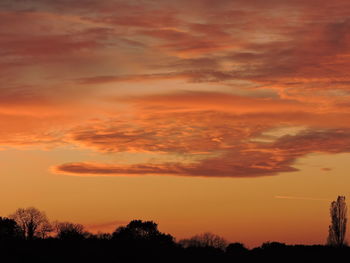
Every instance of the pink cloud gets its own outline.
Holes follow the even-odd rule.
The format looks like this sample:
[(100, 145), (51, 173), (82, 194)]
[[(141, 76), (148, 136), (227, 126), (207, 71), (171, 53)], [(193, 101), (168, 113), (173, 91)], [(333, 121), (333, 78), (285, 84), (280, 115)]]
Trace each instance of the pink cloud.
[[(46, 145), (68, 144), (94, 150), (100, 153), (134, 152), (184, 155), (189, 156), (190, 163), (141, 163), (133, 165), (88, 163), (82, 162), (61, 165), (55, 168), (57, 172), (73, 174), (117, 175), (132, 174), (244, 177), (262, 176), (294, 171), (293, 165), (297, 159), (311, 153), (319, 152), (331, 154), (349, 152), (350, 77), (348, 73), (350, 67), (348, 46), (350, 41), (348, 13), (350, 9), (350, 2), (341, 0), (321, 3), (315, 0), (268, 1), (246, 0), (213, 2), (208, 0), (172, 1), (73, 1), (4, 1), (0, 5), (2, 21), (0, 25), (0, 81), (0, 144), (15, 147), (29, 144)], [(306, 129), (298, 134), (276, 136), (263, 143), (264, 134), (280, 127), (301, 127)], [(150, 96), (140, 96), (144, 88)], [(189, 86), (193, 92), (184, 92)]]

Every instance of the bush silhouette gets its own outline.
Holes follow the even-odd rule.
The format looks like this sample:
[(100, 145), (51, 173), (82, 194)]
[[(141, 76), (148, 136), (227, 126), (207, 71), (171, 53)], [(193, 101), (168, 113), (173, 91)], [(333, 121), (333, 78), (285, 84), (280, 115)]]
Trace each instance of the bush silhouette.
[(17, 224), (15, 220), (7, 218), (4, 218), (0, 217), (0, 240), (9, 240), (20, 239), (23, 235), (23, 234), (20, 227)]
[(112, 239), (117, 241), (124, 242), (134, 242), (136, 241), (141, 242), (158, 243), (171, 245), (174, 244), (174, 239), (171, 235), (162, 233), (158, 229), (158, 225), (152, 221), (132, 220), (128, 225), (117, 228), (112, 234)]

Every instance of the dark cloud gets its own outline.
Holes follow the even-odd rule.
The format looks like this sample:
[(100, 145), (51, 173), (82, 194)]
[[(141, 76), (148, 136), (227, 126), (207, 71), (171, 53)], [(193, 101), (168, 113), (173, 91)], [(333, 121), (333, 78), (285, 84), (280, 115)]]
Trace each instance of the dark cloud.
[(288, 135), (282, 137), (271, 143), (249, 143), (245, 142), (235, 147), (227, 149), (216, 157), (205, 158), (197, 162), (187, 164), (181, 163), (142, 164), (132, 165), (97, 164), (89, 163), (68, 163), (54, 167), (54, 172), (73, 175), (112, 175), (116, 176), (121, 175), (167, 175), (188, 176), (211, 177), (254, 177), (274, 175), (284, 172), (298, 171), (293, 165), (297, 159), (311, 153), (339, 153), (350, 152), (350, 130), (328, 130), (326, 131), (312, 131), (302, 132), (294, 136)]

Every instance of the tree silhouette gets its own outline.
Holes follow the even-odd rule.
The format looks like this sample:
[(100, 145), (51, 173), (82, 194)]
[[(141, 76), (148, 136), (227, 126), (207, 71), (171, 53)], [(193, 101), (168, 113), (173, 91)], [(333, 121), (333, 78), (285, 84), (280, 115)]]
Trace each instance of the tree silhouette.
[(284, 243), (273, 241), (274, 242), (267, 241), (269, 242), (264, 242), (261, 246), (262, 249), (279, 250), (280, 250), (287, 247), (288, 246)]
[(227, 247), (227, 241), (223, 238), (217, 235), (207, 232), (199, 235), (196, 235), (188, 239), (184, 239), (179, 241), (180, 244), (184, 247), (212, 247), (217, 248), (223, 250)]
[(55, 227), (57, 234), (57, 238), (61, 239), (62, 240), (80, 240), (84, 239), (87, 234), (84, 230), (84, 229), (83, 225), (79, 224), (76, 224), (68, 222), (57, 222), (55, 223)]
[(173, 243), (174, 238), (170, 235), (162, 233), (158, 230), (158, 226), (155, 222), (151, 221), (133, 220), (127, 226), (123, 226), (118, 228), (112, 233), (112, 239), (126, 242), (131, 241), (146, 241), (158, 243), (171, 244)]
[(4, 240), (17, 239), (21, 237), (22, 235), (21, 229), (20, 228), (17, 224), (15, 220), (7, 218), (4, 218), (0, 217), (0, 240)]
[(39, 236), (43, 239), (47, 238), (48, 234), (49, 233), (53, 231), (54, 229), (53, 225), (48, 221), (44, 222), (42, 222), (44, 223), (40, 225), (37, 231), (38, 235)]
[(230, 243), (226, 248), (226, 253), (236, 255), (234, 254), (239, 255), (240, 255), (247, 252), (248, 250), (244, 245), (244, 244), (237, 242), (235, 243)]
[(16, 210), (13, 214), (9, 216), (11, 219), (15, 220), (21, 229), (23, 234), (23, 237), (29, 240), (31, 240), (36, 236), (41, 236), (42, 234), (43, 228), (49, 224), (49, 222), (44, 212), (40, 211), (37, 209), (33, 207), (28, 207), (30, 208), (20, 208)]
[(346, 226), (347, 222), (347, 206), (345, 200), (345, 196), (338, 196), (337, 200), (332, 202), (330, 208), (331, 224), (329, 227), (329, 234), (328, 239), (327, 241), (328, 245), (335, 246), (343, 246), (345, 243)]

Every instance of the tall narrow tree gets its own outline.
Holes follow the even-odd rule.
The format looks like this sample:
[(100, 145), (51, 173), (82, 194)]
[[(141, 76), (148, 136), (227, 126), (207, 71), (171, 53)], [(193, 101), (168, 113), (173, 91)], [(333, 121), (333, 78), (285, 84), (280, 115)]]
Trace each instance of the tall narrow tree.
[(329, 234), (328, 239), (327, 241), (328, 245), (334, 246), (338, 246), (339, 247), (345, 245), (345, 239), (347, 220), (347, 206), (345, 200), (345, 196), (338, 196), (337, 200), (332, 202), (330, 208), (331, 224), (329, 227)]

